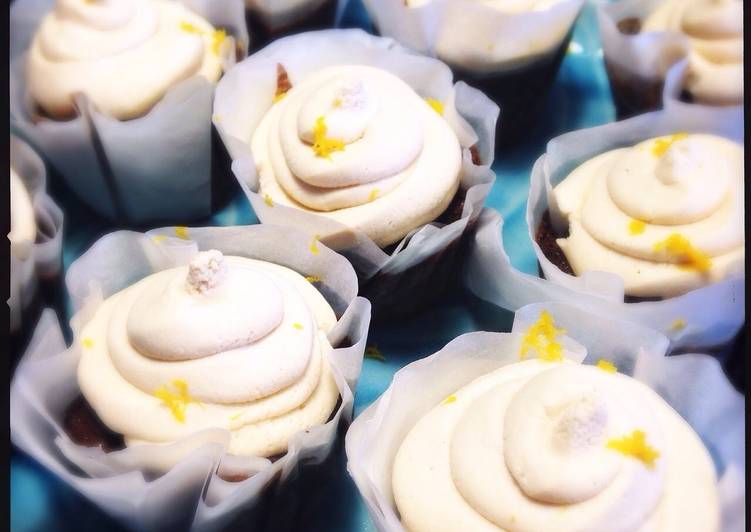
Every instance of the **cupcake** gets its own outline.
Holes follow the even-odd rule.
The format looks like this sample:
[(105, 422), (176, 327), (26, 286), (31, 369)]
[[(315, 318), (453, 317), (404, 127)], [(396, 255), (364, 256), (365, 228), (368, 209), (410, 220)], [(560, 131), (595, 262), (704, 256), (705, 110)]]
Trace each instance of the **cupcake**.
[(481, 94), (463, 85), (453, 87), (450, 72), (441, 62), (409, 53), (385, 39), (370, 36), (359, 30), (332, 30), (299, 35), (280, 40), (235, 67), (218, 85), (213, 120), (233, 159), (233, 169), (261, 222), (295, 226), (309, 233), (312, 246), (319, 240), (348, 256), (360, 273), (362, 293), (372, 301), (377, 315), (407, 314), (430, 301), (424, 294), (442, 291), (457, 263), (462, 243), (492, 183), (493, 126), (498, 109)]
[[(708, 531), (735, 530), (743, 515), (744, 488), (739, 473), (744, 466), (743, 399), (727, 382), (712, 359), (701, 355), (661, 356), (667, 341), (643, 327), (611, 321), (559, 306), (534, 305), (521, 310), (515, 321), (513, 333), (469, 333), (456, 340), (434, 355), (400, 370), (386, 393), (357, 418), (347, 434), (348, 466), (379, 530), (529, 530)], [(592, 358), (570, 337), (564, 337), (563, 325), (573, 338), (590, 338), (598, 350)], [(693, 393), (711, 386), (716, 395), (692, 402)]]
[[(336, 438), (339, 425), (351, 415), (353, 389), (359, 373), (369, 318), (369, 304), (356, 296), (356, 277), (345, 259), (322, 247), (315, 258), (291, 259), (275, 245), (281, 239), (293, 246), (305, 238), (288, 230), (270, 227), (159, 230), (150, 234), (124, 232), (107, 235), (70, 267), (66, 280), (75, 306), (81, 309), (73, 320), (75, 344), (64, 353), (44, 344), (22, 361), (14, 386), (13, 442), (76, 487), (83, 481), (90, 487), (83, 494), (132, 526), (161, 529), (177, 517), (181, 528), (217, 526), (238, 519), (248, 522), (241, 508), (254, 508), (270, 489), (295, 471), (301, 458), (324, 461)], [(47, 414), (55, 423), (63, 458), (47, 453), (57, 445), (49, 436), (41, 442), (32, 429)], [(149, 486), (117, 480), (135, 474), (158, 481)], [(39, 380), (56, 367), (58, 383), (45, 390)], [(159, 508), (131, 501), (163, 498)], [(174, 513), (183, 503), (192, 505), (184, 515)], [(116, 496), (107, 488), (113, 481), (119, 485)]]
[(443, 2), (431, 0), (363, 0), (379, 32), (423, 53), (436, 56), (450, 65), (456, 76), (490, 96), (501, 107), (501, 117), (498, 123), (497, 141), (499, 145), (510, 145), (522, 139), (544, 109), (548, 94), (568, 46), (574, 23), (583, 4), (582, 0), (547, 0), (510, 3), (498, 0), (448, 0)]
[[(37, 147), (80, 199), (99, 214), (124, 223), (143, 223), (154, 220), (187, 219), (210, 214), (212, 203), (220, 200), (219, 177), (210, 180), (212, 166), (219, 168), (218, 154), (212, 159), (211, 103), (214, 85), (238, 54), (242, 56), (246, 47), (246, 32), (243, 20), (233, 20), (232, 14), (242, 16), (241, 0), (222, 0), (221, 8), (200, 12), (193, 4), (176, 0), (152, 0), (97, 2), (78, 0), (55, 0), (44, 10), (26, 0), (18, 0), (11, 10), (12, 43), (11, 72), (11, 121), (21, 134)], [(162, 201), (166, 193), (173, 199), (168, 204)]]
[(513, 269), (498, 237), (498, 217), (490, 213), (482, 219), (466, 279), (472, 292), (511, 310), (530, 302), (546, 300), (568, 301), (597, 312), (605, 312), (658, 329), (671, 339), (671, 349), (720, 349), (732, 340), (744, 322), (745, 263), (743, 146), (737, 130), (740, 116), (728, 123), (725, 115), (694, 109), (692, 113), (671, 109), (625, 121), (562, 135), (549, 143), (546, 153), (533, 168), (527, 211), (529, 232), (539, 264), (540, 277)]
[[(622, 118), (662, 107), (663, 87), (672, 70), (681, 69), (675, 97), (686, 103), (725, 107), (743, 105), (743, 3), (739, 0), (672, 0), (641, 2), (629, 1), (599, 5), (599, 21), (603, 42), (605, 61), (618, 116)], [(682, 58), (686, 65), (677, 66)]]
[(62, 229), (63, 215), (59, 208), (45, 192), (46, 176), (44, 164), (29, 146), (15, 136), (11, 136), (10, 150), (11, 154), (10, 177), (10, 231), (7, 236), (10, 243), (10, 296), (8, 303), (10, 310), (10, 350), (13, 364), (25, 347), (43, 306), (54, 303), (52, 296), (58, 280), (62, 261)]
[(306, 31), (331, 28), (335, 25), (337, 14), (346, 4), (346, 0), (245, 0), (247, 24), (250, 34), (252, 47), (257, 50), (275, 39), (283, 36)]

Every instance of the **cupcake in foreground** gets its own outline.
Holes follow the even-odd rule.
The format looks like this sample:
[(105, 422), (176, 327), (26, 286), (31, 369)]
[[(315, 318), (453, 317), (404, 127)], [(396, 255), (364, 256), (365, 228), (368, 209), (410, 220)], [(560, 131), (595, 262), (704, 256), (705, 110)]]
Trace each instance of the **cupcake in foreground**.
[[(179, 208), (182, 217), (208, 213), (212, 194), (211, 181), (212, 155), (210, 113), (212, 88), (236, 54), (235, 44), (245, 50), (245, 22), (231, 23), (226, 18), (240, 0), (222, 0), (225, 14), (214, 18), (218, 26), (187, 3), (176, 0), (150, 0), (98, 2), (79, 0), (54, 0), (45, 12), (23, 0), (15, 2), (10, 17), (25, 20), (10, 36), (15, 43), (28, 42), (28, 49), (13, 59), (12, 118), (22, 133), (35, 143), (76, 194), (98, 213), (130, 223), (173, 217)], [(169, 207), (159, 202), (166, 192), (176, 199)], [(180, 176), (179, 186), (165, 177), (174, 173)], [(199, 199), (188, 197), (186, 190)], [(36, 27), (28, 19), (39, 21)], [(164, 131), (180, 131), (168, 135)], [(64, 134), (67, 142), (59, 141)]]
[(621, 118), (662, 107), (663, 87), (670, 70), (678, 68), (678, 60), (685, 58), (686, 64), (677, 96), (683, 102), (714, 106), (741, 106), (743, 102), (743, 2), (739, 0), (667, 0), (656, 2), (635, 2), (630, 0), (609, 5), (601, 4), (599, 16), (606, 65), (618, 114)]
[(275, 39), (283, 36), (306, 31), (331, 28), (335, 25), (338, 6), (342, 3), (346, 4), (346, 0), (245, 0), (247, 24), (249, 29), (252, 47), (257, 50)]
[[(304, 245), (306, 237), (284, 228), (258, 226), (237, 228), (172, 228), (146, 234), (119, 232), (105, 236), (71, 266), (66, 279), (76, 313), (71, 323), (76, 339), (68, 351), (50, 339), (50, 327), (36, 333), (40, 339), (21, 362), (12, 387), (12, 438), (15, 444), (109, 512), (135, 528), (161, 529), (178, 519), (181, 529), (224, 526), (236, 520), (251, 525), (273, 510), (273, 488), (299, 469), (305, 476), (322, 474), (341, 426), (349, 420), (369, 322), (369, 303), (356, 296), (357, 278), (345, 259), (322, 247), (316, 257), (302, 261), (277, 245), (280, 240), (293, 247)], [(137, 474), (151, 481), (145, 483), (118, 481)], [(55, 426), (41, 433), (35, 429), (51, 420)], [(322, 466), (303, 468), (302, 458)], [(146, 502), (155, 498), (165, 502), (157, 507)], [(117, 484), (116, 494), (108, 487)]]
[(521, 139), (543, 110), (549, 90), (557, 73), (570, 40), (572, 28), (583, 3), (579, 0), (534, 0), (513, 3), (496, 0), (475, 1), (471, 0), (450, 0), (443, 2), (431, 0), (363, 0), (379, 32), (423, 53), (434, 55), (451, 66), (458, 78), (481, 90), (493, 99), (501, 108), (501, 119), (498, 124), (498, 144), (504, 145), (512, 144)]
[[(742, 481), (736, 476), (743, 464), (743, 431), (717, 432), (711, 421), (730, 429), (732, 423), (742, 423), (743, 401), (717, 370), (716, 361), (697, 355), (662, 358), (666, 340), (644, 328), (609, 321), (557, 305), (535, 305), (522, 309), (524, 328), (516, 320), (513, 334), (470, 333), (453, 342), (438, 353), (400, 371), (385, 394), (353, 423), (347, 436), (349, 467), (381, 530), (433, 531), (463, 529), (512, 532), (533, 530), (696, 531), (724, 531), (739, 518), (737, 502), (743, 499)], [(713, 404), (722, 415), (708, 413), (699, 402), (686, 407), (692, 383), (699, 387), (712, 383), (717, 391)], [(591, 359), (563, 331), (557, 318), (566, 312), (565, 327), (577, 338), (589, 338), (598, 351)], [(421, 389), (422, 398), (410, 398), (409, 389)], [(664, 382), (675, 377), (686, 379), (672, 386)], [(375, 473), (391, 463), (390, 474)]]
[[(391, 41), (368, 36), (360, 30), (342, 31), (333, 30), (284, 38), (239, 64), (218, 85), (213, 119), (235, 162), (233, 167), (261, 222), (296, 226), (350, 257), (364, 278), (370, 278), (401, 255), (411, 261), (454, 263), (460, 241), (493, 176), (488, 166), (492, 159), (492, 133), (487, 130), (497, 115), (497, 107), (470, 88), (454, 89), (448, 69), (436, 60), (419, 57), (395, 47)], [(390, 287), (381, 296), (365, 287), (364, 291), (378, 309), (383, 307), (381, 299), (426, 292), (424, 271), (410, 279), (393, 277), (414, 264), (408, 264), (391, 271)], [(427, 251), (410, 259), (402, 253), (419, 241)], [(443, 283), (445, 275), (436, 275), (435, 282)]]

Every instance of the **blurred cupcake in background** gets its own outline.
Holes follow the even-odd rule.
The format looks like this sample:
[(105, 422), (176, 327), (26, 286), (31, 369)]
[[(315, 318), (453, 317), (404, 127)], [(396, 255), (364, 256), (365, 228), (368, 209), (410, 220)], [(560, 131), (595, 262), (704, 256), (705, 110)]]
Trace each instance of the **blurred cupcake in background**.
[(348, 0), (245, 0), (247, 23), (250, 34), (251, 46), (255, 51), (277, 38), (305, 31), (327, 29), (335, 26), (337, 19), (346, 7)]
[(11, 124), (50, 161), (51, 167), (88, 206), (101, 215), (121, 223), (144, 223), (155, 220), (182, 220), (208, 215), (220, 198), (221, 175), (211, 176), (219, 167), (219, 153), (212, 153), (211, 105), (214, 85), (236, 58), (246, 55), (247, 39), (241, 0), (223, 0), (202, 12), (191, 3), (174, 0), (150, 0), (98, 2), (79, 0), (49, 0), (44, 10), (29, 0), (18, 0), (11, 9)]
[(501, 107), (497, 138), (498, 145), (509, 145), (521, 140), (537, 119), (545, 106), (548, 94), (568, 46), (575, 21), (583, 4), (583, 0), (530, 0), (511, 2), (500, 0), (363, 0), (379, 33), (423, 53), (436, 56), (450, 65), (457, 78), (484, 92)]

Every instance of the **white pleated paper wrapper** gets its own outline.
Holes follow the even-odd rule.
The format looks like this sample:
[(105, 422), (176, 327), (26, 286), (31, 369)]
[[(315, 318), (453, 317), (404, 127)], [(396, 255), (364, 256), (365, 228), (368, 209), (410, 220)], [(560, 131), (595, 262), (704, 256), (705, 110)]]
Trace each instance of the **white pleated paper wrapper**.
[(571, 29), (583, 4), (584, 0), (562, 0), (548, 9), (515, 13), (503, 12), (485, 3), (474, 0), (431, 0), (418, 7), (407, 7), (405, 0), (362, 0), (380, 33), (422, 53), (437, 56), (451, 64), (472, 71), (501, 71), (521, 65), (537, 57), (544, 56), (557, 48)]
[[(79, 115), (68, 122), (44, 119), (36, 123), (32, 120), (30, 100), (26, 85), (26, 56), (35, 32), (44, 16), (52, 10), (55, 0), (15, 0), (10, 10), (10, 110), (12, 127), (41, 153), (85, 204), (104, 217), (130, 223), (143, 223), (161, 220), (190, 220), (209, 215), (211, 208), (212, 133), (210, 121), (214, 84), (197, 75), (177, 84), (143, 117), (122, 122), (99, 113), (83, 93), (75, 100)], [(216, 27), (226, 28), (234, 38), (225, 40), (225, 71), (235, 63), (235, 43), (247, 51), (248, 39), (245, 23), (243, 0), (179, 0), (201, 15)], [(100, 159), (94, 146), (100, 141), (104, 153)]]
[(519, 361), (519, 351), (524, 331), (537, 320), (542, 310), (549, 311), (557, 324), (567, 331), (562, 343), (574, 361), (592, 364), (601, 357), (614, 362), (620, 372), (631, 376), (650, 386), (693, 427), (711, 454), (717, 470), (724, 532), (742, 532), (745, 527), (745, 494), (744, 399), (726, 379), (717, 361), (707, 355), (691, 354), (663, 357), (669, 341), (663, 335), (635, 323), (616, 321), (605, 315), (592, 315), (562, 303), (538, 303), (523, 307), (516, 313), (512, 333), (475, 332), (462, 335), (431, 356), (408, 365), (396, 373), (390, 387), (352, 423), (346, 437), (348, 469), (364, 499), (370, 515), (378, 530), (392, 532), (403, 531), (394, 502), (391, 481), (393, 462), (401, 443), (417, 421), (448, 396), (477, 378), (499, 368)]
[[(189, 228), (189, 241), (175, 237), (174, 227), (142, 233), (120, 231), (104, 236), (69, 268), (66, 280), (76, 314), (70, 323), (77, 336), (106, 297), (157, 271), (186, 264), (198, 250), (218, 249), (226, 254), (259, 259), (285, 266), (304, 274), (323, 278), (317, 285), (340, 319), (328, 337), (333, 346), (348, 338), (352, 346), (332, 350), (330, 360), (342, 402), (329, 422), (292, 436), (286, 455), (273, 463), (264, 458), (245, 458), (224, 454), (230, 433), (222, 429), (206, 430), (169, 445), (143, 445), (108, 453), (74, 444), (61, 428), (66, 409), (80, 392), (76, 376), (80, 352), (77, 343), (67, 351), (54, 315), (45, 313), (11, 383), (11, 441), (116, 519), (135, 529), (158, 530), (178, 524), (181, 529), (212, 530), (220, 528), (241, 511), (259, 501), (280, 474), (283, 483), (301, 461), (319, 463), (326, 458), (337, 437), (339, 422), (351, 420), (354, 389), (360, 373), (370, 318), (370, 303), (357, 295), (357, 278), (348, 261), (321, 245), (318, 254), (308, 252), (308, 238), (289, 229), (270, 226), (249, 226), (225, 228)], [(166, 463), (178, 462), (160, 478), (146, 482), (141, 471), (164, 468)], [(230, 483), (216, 477), (218, 467), (223, 473), (252, 475), (247, 481)]]
[(51, 279), (60, 274), (62, 263), (62, 249), (63, 213), (46, 191), (46, 170), (43, 162), (30, 146), (15, 136), (10, 137), (10, 164), (24, 184), (30, 195), (37, 227), (37, 238), (33, 245), (29, 256), (22, 259), (10, 252), (10, 296), (8, 303), (10, 310), (10, 330), (14, 332), (27, 324), (22, 323), (23, 310), (32, 302), (36, 291), (38, 278)]
[[(259, 16), (270, 30), (274, 31), (296, 23), (304, 19), (311, 12), (330, 0), (244, 0), (248, 9), (253, 6), (250, 16)], [(336, 8), (334, 25), (338, 25), (349, 1), (350, 0), (333, 0), (337, 3)]]
[[(292, 226), (305, 231), (310, 235), (319, 235), (322, 242), (347, 256), (361, 275), (368, 278), (378, 272), (396, 274), (439, 252), (461, 237), (469, 222), (476, 219), (495, 178), (490, 166), (493, 159), (496, 120), (499, 108), (481, 93), (463, 83), (453, 85), (451, 70), (440, 61), (420, 56), (408, 51), (390, 39), (375, 37), (357, 29), (310, 32), (280, 39), (238, 64), (218, 84), (214, 106), (214, 123), (233, 161), (232, 169), (259, 219), (264, 223)], [(461, 219), (447, 225), (432, 223), (412, 231), (398, 244), (394, 253), (389, 256), (368, 237), (324, 216), (276, 204), (270, 207), (258, 193), (259, 178), (250, 148), (250, 140), (253, 132), (273, 103), (277, 80), (277, 66), (283, 64), (293, 85), (316, 71), (332, 65), (343, 64), (369, 65), (389, 71), (408, 83), (421, 96), (436, 99), (444, 103), (444, 116), (456, 133), (463, 151), (460, 190), (467, 190)], [(472, 163), (469, 148), (475, 144), (483, 165), (477, 166)]]
[[(633, 145), (645, 139), (680, 131), (712, 133), (743, 143), (743, 115), (732, 115), (702, 106), (670, 106), (664, 110), (645, 114), (628, 120), (565, 134), (548, 142), (547, 153), (537, 160), (532, 171), (526, 219), (529, 237), (546, 279), (521, 272), (513, 267), (505, 250), (501, 234), (502, 220), (498, 212), (486, 210), (481, 215), (475, 239), (472, 245), (465, 278), (466, 286), (479, 297), (512, 311), (530, 303), (545, 301), (568, 301), (596, 314), (638, 322), (663, 332), (671, 341), (671, 349), (716, 347), (733, 338), (745, 321), (745, 276), (742, 268), (724, 281), (693, 290), (683, 295), (653, 302), (624, 303), (623, 280), (616, 274), (592, 271), (577, 277), (564, 273), (546, 258), (533, 236), (545, 212), (550, 206), (552, 220), (556, 220), (557, 208), (549, 200), (552, 196), (552, 188), (579, 164), (608, 150)], [(685, 320), (686, 326), (679, 330), (672, 330), (677, 319)]]

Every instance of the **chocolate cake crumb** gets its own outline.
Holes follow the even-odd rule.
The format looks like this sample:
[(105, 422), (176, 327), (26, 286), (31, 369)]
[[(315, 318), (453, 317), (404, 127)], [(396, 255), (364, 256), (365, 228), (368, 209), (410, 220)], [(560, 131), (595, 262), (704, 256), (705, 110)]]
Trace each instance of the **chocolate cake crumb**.
[(289, 91), (292, 87), (292, 85), (287, 72), (285, 68), (281, 63), (277, 63), (277, 84), (276, 91), (275, 95), (278, 96), (282, 95)]
[(552, 225), (549, 211), (546, 211), (543, 216), (541, 222), (536, 231), (535, 235), (535, 239), (542, 250), (544, 255), (556, 266), (562, 271), (571, 275), (575, 275), (569, 262), (556, 241), (557, 238), (564, 238), (568, 235), (556, 235)]
[(479, 153), (479, 151), (476, 144), (473, 144), (469, 149), (471, 156), (472, 163), (478, 166), (482, 165), (482, 162)]
[(617, 27), (622, 34), (629, 35), (635, 35), (641, 32), (642, 25), (641, 20), (636, 17), (630, 17), (619, 20), (617, 24)]
[(64, 427), (65, 431), (74, 443), (88, 447), (101, 447), (105, 452), (109, 452), (123, 449), (125, 445), (123, 436), (112, 431), (102, 423), (90, 405), (83, 396), (79, 396), (71, 403), (66, 412), (64, 420)]

